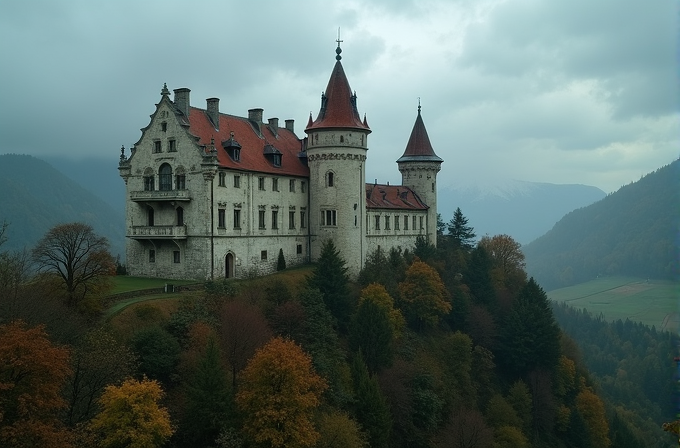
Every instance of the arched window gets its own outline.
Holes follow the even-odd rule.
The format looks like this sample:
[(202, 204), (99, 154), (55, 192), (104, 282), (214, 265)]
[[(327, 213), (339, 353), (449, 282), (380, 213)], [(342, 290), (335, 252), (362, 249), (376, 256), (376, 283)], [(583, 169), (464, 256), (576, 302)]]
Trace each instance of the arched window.
[(333, 187), (334, 185), (334, 174), (332, 171), (328, 171), (326, 175), (326, 186), (329, 187)]
[(184, 220), (183, 213), (184, 211), (182, 207), (177, 207), (176, 211), (177, 225), (178, 226), (183, 226), (184, 224)]
[(172, 190), (172, 169), (170, 165), (165, 163), (160, 166), (159, 173), (159, 190), (163, 191), (167, 191)]

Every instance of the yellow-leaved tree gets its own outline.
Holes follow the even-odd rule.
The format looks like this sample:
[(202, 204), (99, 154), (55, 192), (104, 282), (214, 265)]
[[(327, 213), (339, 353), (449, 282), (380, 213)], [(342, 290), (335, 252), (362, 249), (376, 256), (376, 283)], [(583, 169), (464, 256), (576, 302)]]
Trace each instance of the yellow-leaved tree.
[(359, 304), (365, 300), (370, 300), (374, 302), (383, 309), (384, 309), (388, 316), (392, 327), (393, 335), (396, 338), (400, 337), (405, 325), (405, 320), (400, 310), (394, 307), (394, 300), (389, 294), (385, 287), (378, 283), (371, 283), (361, 291), (359, 302)]
[(159, 402), (163, 395), (163, 391), (158, 381), (145, 379), (139, 381), (129, 378), (120, 386), (108, 386), (99, 401), (102, 410), (91, 422), (91, 429), (101, 438), (100, 446), (107, 448), (125, 447), (130, 448), (155, 448), (164, 444), (173, 433), (168, 412), (165, 408), (160, 406)]
[(593, 392), (591, 388), (584, 386), (578, 394), (576, 398), (576, 408), (581, 415), (585, 424), (592, 448), (608, 448), (610, 445), (609, 432), (609, 427), (606, 416), (604, 404), (600, 398)]
[(327, 385), (323, 378), (315, 373), (309, 356), (295, 342), (277, 336), (258, 350), (241, 373), (236, 402), (244, 417), (243, 431), (259, 446), (276, 448), (281, 447), (292, 448), (311, 447), (317, 442), (319, 435), (312, 421), (313, 411), (320, 403), (320, 398)]
[(406, 279), (398, 285), (400, 296), (399, 307), (403, 310), (409, 323), (419, 329), (425, 326), (434, 327), (439, 321), (440, 317), (449, 313), (452, 307), (447, 298), (447, 293), (444, 285), (437, 271), (432, 267), (416, 258), (406, 272)]

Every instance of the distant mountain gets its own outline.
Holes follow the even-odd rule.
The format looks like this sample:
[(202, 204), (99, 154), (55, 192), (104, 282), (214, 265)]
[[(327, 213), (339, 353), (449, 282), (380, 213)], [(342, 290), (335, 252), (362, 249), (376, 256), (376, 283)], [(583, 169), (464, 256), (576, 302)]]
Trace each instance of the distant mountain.
[(605, 197), (606, 193), (596, 187), (581, 185), (564, 185), (518, 181), (513, 180), (490, 185), (445, 187), (439, 191), (438, 210), (445, 222), (450, 221), (456, 208), (459, 207), (478, 236), (504, 234), (510, 235), (519, 243), (526, 244), (546, 233), (563, 216), (574, 209), (588, 205)]
[(83, 222), (92, 226), (97, 233), (108, 238), (111, 245), (111, 251), (114, 256), (119, 254), (124, 257), (125, 224), (124, 213), (116, 210), (73, 180), (67, 177), (45, 161), (26, 155), (5, 154), (0, 157), (0, 222), (6, 220), (10, 225), (7, 232), (8, 241), (1, 248), (8, 250), (30, 249), (52, 227), (57, 224), (72, 222)]
[(546, 234), (523, 248), (527, 263), (527, 271), (538, 280), (545, 289), (553, 289), (590, 280), (599, 275), (622, 275), (670, 279), (679, 274), (679, 247), (678, 234), (680, 222), (680, 159), (644, 177), (638, 181), (625, 186), (596, 203), (569, 213)]

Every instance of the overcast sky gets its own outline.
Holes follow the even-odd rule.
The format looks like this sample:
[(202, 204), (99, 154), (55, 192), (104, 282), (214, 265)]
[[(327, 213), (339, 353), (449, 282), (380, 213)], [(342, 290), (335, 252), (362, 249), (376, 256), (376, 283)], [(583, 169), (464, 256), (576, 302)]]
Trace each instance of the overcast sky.
[(296, 132), (301, 138), (310, 112), (316, 117), (334, 62), (338, 26), (341, 32), (343, 65), (352, 89), (357, 92), (359, 111), (372, 128), (366, 173), (368, 181), (401, 183), (395, 160), (403, 153), (421, 101), (423, 118), (436, 153), (445, 160), (439, 178), (440, 186), (505, 179), (594, 185), (609, 193), (680, 156), (678, 97), (678, 3), (672, 0), (467, 0), (397, 1), (393, 0), (293, 1), (188, 1), (0, 0), (0, 153), (110, 158), (115, 171), (121, 144), (128, 148), (141, 137), (139, 129), (147, 125), (164, 83), (171, 89), (190, 87), (192, 105), (205, 108), (205, 98), (219, 97), (221, 112), (244, 116), (249, 108), (262, 107), (265, 118), (296, 119)]

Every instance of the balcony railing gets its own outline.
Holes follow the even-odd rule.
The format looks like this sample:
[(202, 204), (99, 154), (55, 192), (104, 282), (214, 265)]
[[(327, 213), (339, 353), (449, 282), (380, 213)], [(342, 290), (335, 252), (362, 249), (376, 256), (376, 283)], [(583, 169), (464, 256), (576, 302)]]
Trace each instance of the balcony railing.
[(186, 239), (186, 226), (133, 226), (128, 228), (128, 237), (135, 239)]
[(156, 190), (148, 191), (145, 190), (141, 191), (131, 191), (131, 200), (136, 201), (190, 201), (191, 199), (189, 190)]

